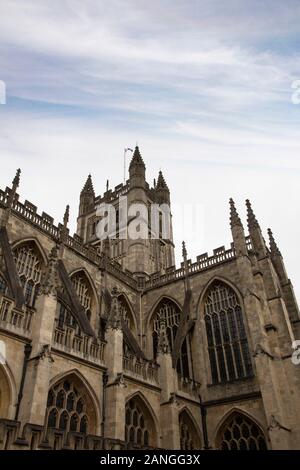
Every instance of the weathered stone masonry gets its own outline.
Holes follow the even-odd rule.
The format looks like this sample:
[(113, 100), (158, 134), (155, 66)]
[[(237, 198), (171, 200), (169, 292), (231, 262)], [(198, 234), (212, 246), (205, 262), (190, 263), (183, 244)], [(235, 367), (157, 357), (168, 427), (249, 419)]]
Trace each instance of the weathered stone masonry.
[(68, 205), (62, 224), (55, 226), (52, 217), (45, 213), (39, 216), (36, 205), (19, 200), (20, 170), (16, 175), (11, 186), (0, 192), (0, 339), (5, 346), (6, 360), (0, 367), (0, 449), (116, 449), (131, 448), (300, 449), (300, 367), (291, 362), (292, 342), (300, 337), (299, 312), (291, 283), (286, 272), (282, 255), (270, 230), (268, 247), (250, 203), (246, 201), (249, 233), (245, 233), (234, 203), (230, 199), (230, 224), (233, 242), (229, 249), (217, 248), (210, 257), (206, 252), (191, 263), (183, 246), (183, 262), (177, 270), (174, 265), (174, 247), (171, 230), (170, 239), (122, 240), (118, 225), (115, 240), (100, 242), (96, 237), (97, 207), (102, 201), (114, 204), (119, 218), (118, 196), (126, 195), (129, 203), (140, 202), (148, 210), (151, 203), (170, 203), (170, 192), (161, 172), (151, 188), (146, 180), (144, 162), (137, 146), (130, 165), (128, 181), (96, 197), (90, 175), (81, 191), (76, 233), (72, 238), (68, 230), (69, 209)]

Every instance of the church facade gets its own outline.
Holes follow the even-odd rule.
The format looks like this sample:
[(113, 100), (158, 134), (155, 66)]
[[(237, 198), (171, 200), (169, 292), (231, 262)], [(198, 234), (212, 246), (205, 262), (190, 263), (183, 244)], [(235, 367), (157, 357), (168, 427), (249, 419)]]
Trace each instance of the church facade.
[[(228, 250), (223, 246), (215, 249), (212, 255), (198, 255), (196, 262), (189, 260), (183, 243), (183, 261), (179, 269), (175, 267), (172, 230), (167, 238), (162, 236), (160, 223), (157, 238), (123, 238), (120, 197), (126, 197), (128, 205), (139, 202), (148, 213), (151, 204), (170, 204), (170, 193), (162, 172), (152, 187), (146, 182), (144, 161), (137, 146), (129, 168), (129, 180), (97, 197), (90, 175), (81, 191), (76, 235), (71, 236), (68, 229), (69, 209), (67, 205), (63, 223), (55, 225), (52, 217), (45, 213), (39, 214), (36, 205), (20, 199), (20, 170), (10, 186), (0, 193), (0, 449), (196, 449), (300, 449), (300, 366), (293, 359), (293, 343), (300, 338), (299, 312), (292, 285), (287, 275), (281, 253), (270, 230), (267, 245), (249, 200), (247, 200), (248, 230), (246, 234), (232, 199), (229, 206), (232, 243)], [(100, 240), (97, 235), (98, 207), (103, 203), (113, 205), (116, 215), (116, 229), (114, 238)]]

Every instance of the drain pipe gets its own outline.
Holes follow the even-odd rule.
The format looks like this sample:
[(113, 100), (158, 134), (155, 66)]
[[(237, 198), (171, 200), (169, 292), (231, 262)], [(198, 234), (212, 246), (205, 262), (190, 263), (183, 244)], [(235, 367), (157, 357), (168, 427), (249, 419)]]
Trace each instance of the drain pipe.
[(23, 392), (26, 375), (28, 362), (32, 349), (32, 348), (31, 344), (27, 343), (26, 342), (24, 349), (24, 356), (22, 372), (21, 380), (19, 389), (17, 405), (16, 406), (15, 420), (17, 421), (18, 420), (20, 407), (21, 401), (23, 397)]
[(103, 386), (102, 399), (102, 413), (101, 430), (101, 434), (102, 438), (104, 438), (105, 422), (106, 417), (105, 413), (106, 403), (106, 387), (108, 380), (108, 374), (106, 370), (103, 374), (102, 379)]

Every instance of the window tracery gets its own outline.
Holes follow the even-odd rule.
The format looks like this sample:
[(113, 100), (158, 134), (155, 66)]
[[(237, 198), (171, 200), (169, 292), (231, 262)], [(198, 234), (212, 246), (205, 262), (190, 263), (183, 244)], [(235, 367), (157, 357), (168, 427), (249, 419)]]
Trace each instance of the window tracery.
[(16, 266), (22, 286), (24, 291), (25, 303), (29, 306), (33, 307), (37, 296), (41, 281), (42, 273), (42, 260), (40, 254), (37, 249), (34, 243), (27, 243), (17, 247), (14, 251), (14, 255)]
[(125, 440), (129, 447), (137, 447), (141, 448), (150, 446), (151, 434), (152, 430), (152, 426), (149, 418), (143, 409), (143, 408), (137, 399), (133, 398), (126, 404), (125, 413)]
[[(179, 308), (175, 303), (168, 299), (163, 299), (159, 304), (155, 312), (153, 320), (153, 329), (152, 333), (153, 343), (153, 352), (155, 359), (157, 355), (158, 342), (160, 330), (160, 326), (163, 321), (165, 323), (167, 335), (171, 351), (173, 350), (175, 340), (180, 321), (181, 312)], [(177, 370), (179, 374), (185, 377), (189, 377), (189, 347), (187, 337), (182, 344), (181, 351), (177, 365)]]
[(228, 422), (221, 435), (219, 448), (222, 450), (266, 450), (267, 448), (266, 441), (262, 431), (257, 425), (257, 424), (247, 417), (239, 413), (235, 413), (233, 417)]
[(187, 413), (184, 410), (180, 415), (179, 419), (180, 437), (180, 450), (192, 450), (200, 448), (200, 444), (199, 437), (195, 428), (195, 427)]
[(221, 282), (216, 282), (209, 288), (204, 301), (204, 318), (205, 322), (212, 379), (212, 383), (221, 383), (254, 375), (253, 371), (246, 332), (244, 322), (242, 309), (237, 296), (233, 289), (229, 286)]
[(89, 422), (87, 414), (87, 403), (85, 395), (69, 380), (64, 380), (50, 389), (47, 401), (47, 428), (57, 428), (66, 431), (80, 432), (86, 434), (88, 431), (88, 426)]

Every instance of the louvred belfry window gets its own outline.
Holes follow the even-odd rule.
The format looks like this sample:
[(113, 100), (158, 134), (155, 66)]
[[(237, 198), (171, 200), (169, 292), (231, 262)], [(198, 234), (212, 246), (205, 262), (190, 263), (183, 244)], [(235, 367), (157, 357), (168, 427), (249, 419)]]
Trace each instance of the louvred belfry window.
[(236, 294), (232, 288), (224, 283), (220, 282), (215, 282), (208, 290), (204, 300), (204, 317), (206, 328), (209, 356), (211, 368), (212, 383), (220, 383), (247, 377), (253, 375), (253, 371), (246, 332), (244, 322), (242, 308)]
[[(177, 332), (179, 325), (181, 312), (179, 308), (175, 303), (168, 299), (162, 299), (155, 311), (153, 322), (153, 330), (152, 334), (153, 340), (153, 352), (155, 359), (157, 355), (158, 342), (161, 322), (163, 321), (165, 324), (170, 347), (172, 351), (173, 349), (175, 340)], [(179, 359), (177, 365), (177, 370), (179, 374), (185, 377), (189, 377), (188, 343), (187, 337), (183, 342)]]
[(25, 302), (28, 306), (34, 306), (36, 297), (40, 286), (42, 274), (42, 260), (39, 252), (37, 248), (34, 243), (25, 244), (17, 247), (14, 251), (14, 255), (16, 266), (19, 276), (22, 285), (24, 290)]

